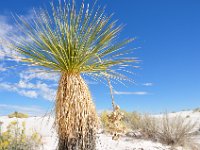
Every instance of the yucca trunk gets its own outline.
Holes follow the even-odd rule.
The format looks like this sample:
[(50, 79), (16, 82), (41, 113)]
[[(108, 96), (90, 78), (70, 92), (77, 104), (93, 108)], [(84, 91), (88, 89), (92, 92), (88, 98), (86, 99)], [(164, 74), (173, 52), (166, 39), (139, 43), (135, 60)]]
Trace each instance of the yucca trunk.
[(56, 120), (57, 130), (59, 138), (58, 149), (61, 150), (95, 150), (96, 144), (95, 136), (97, 124), (97, 116), (95, 108), (87, 85), (83, 79), (80, 74), (75, 74), (63, 73), (60, 80), (56, 100)]

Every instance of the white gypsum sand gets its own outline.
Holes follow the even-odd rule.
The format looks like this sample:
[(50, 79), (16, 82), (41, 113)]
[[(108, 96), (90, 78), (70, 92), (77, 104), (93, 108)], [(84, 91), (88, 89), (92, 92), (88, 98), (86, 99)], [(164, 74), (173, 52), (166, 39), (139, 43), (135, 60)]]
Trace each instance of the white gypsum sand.
[[(26, 123), (26, 134), (30, 135), (33, 131), (37, 131), (42, 137), (43, 143), (43, 147), (42, 145), (41, 150), (55, 150), (56, 148), (57, 142), (57, 138), (56, 133), (53, 126), (54, 122), (54, 118), (46, 116), (47, 117), (32, 117), (19, 119), (15, 118), (9, 118), (5, 116), (1, 116), (0, 119), (3, 123), (2, 127), (2, 131), (5, 131), (9, 123), (17, 120), (21, 125), (22, 121)], [(170, 150), (170, 146), (162, 145), (161, 143), (150, 141), (152, 140), (147, 140), (137, 139), (125, 137), (120, 137), (120, 139), (116, 141), (112, 140), (112, 136), (105, 134), (98, 134), (97, 137), (97, 150)], [(171, 113), (170, 112), (169, 117), (173, 117), (179, 115), (192, 122), (197, 122), (197, 126), (199, 123), (199, 125), (196, 130), (199, 130), (200, 126), (200, 112), (186, 111), (182, 111), (184, 112)], [(195, 141), (200, 144), (200, 136), (195, 136)], [(162, 118), (162, 114), (158, 115), (154, 115), (154, 117), (158, 118)], [(182, 148), (177, 148), (178, 150), (182, 150)]]

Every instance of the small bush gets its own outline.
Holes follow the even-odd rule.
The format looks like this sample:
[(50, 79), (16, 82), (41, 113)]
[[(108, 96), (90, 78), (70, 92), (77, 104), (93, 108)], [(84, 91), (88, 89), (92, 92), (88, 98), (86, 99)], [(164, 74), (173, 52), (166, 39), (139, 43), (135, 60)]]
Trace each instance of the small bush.
[(126, 128), (122, 120), (122, 119), (124, 116), (123, 112), (120, 110), (119, 106), (116, 105), (114, 111), (113, 111), (110, 113), (106, 112), (106, 111), (101, 114), (101, 120), (103, 127), (104, 131), (109, 133), (113, 135), (113, 139), (116, 140), (119, 138), (120, 134), (125, 133), (123, 132), (127, 129)]
[(10, 118), (15, 118), (13, 117), (20, 118), (26, 118), (30, 117), (26, 114), (24, 114), (19, 112), (15, 112), (7, 116)]
[(100, 116), (101, 120), (102, 126), (105, 131), (108, 131), (109, 129), (109, 125), (108, 114), (110, 114), (106, 111), (105, 111), (101, 113), (101, 118)]
[(192, 111), (194, 112), (200, 112), (200, 108), (197, 108)]
[(146, 114), (142, 116), (139, 122), (139, 124), (141, 131), (144, 136), (144, 138), (148, 138), (155, 139), (156, 137), (158, 126), (158, 124), (157, 119), (149, 115)]
[(141, 116), (139, 113), (135, 112), (129, 112), (123, 111), (124, 115), (123, 119), (122, 120), (124, 124), (126, 127), (127, 128), (132, 130), (136, 130), (140, 128), (140, 124)]
[(186, 121), (184, 117), (178, 116), (171, 118), (166, 114), (167, 115), (164, 115), (163, 119), (162, 119), (160, 127), (157, 133), (157, 138), (163, 143), (170, 145), (186, 146), (188, 143), (192, 141), (192, 134), (191, 134), (194, 130), (196, 126), (196, 123), (192, 123), (188, 121)]
[(26, 128), (25, 127), (25, 122), (22, 123), (21, 128), (20, 125), (17, 121), (12, 121), (8, 126), (6, 131), (0, 134), (0, 150), (35, 150), (40, 149), (38, 148), (42, 145), (41, 136), (36, 132), (34, 132), (31, 136), (27, 136), (25, 133)]
[(192, 139), (193, 137), (193, 132), (195, 131), (196, 123), (197, 122), (193, 123), (189, 122), (187, 119), (180, 116), (178, 116), (170, 118), (167, 113), (162, 117), (164, 118), (156, 118), (152, 116), (148, 115), (143, 115), (139, 120), (139, 127), (140, 131), (142, 134), (143, 135), (142, 138), (148, 139), (155, 140), (168, 145), (175, 146), (180, 146), (189, 147), (193, 149), (196, 146)]
[[(178, 146), (189, 147), (189, 149), (193, 149), (195, 150), (195, 147), (200, 147), (193, 142), (193, 132), (195, 131), (196, 123), (192, 123), (188, 121), (189, 116), (185, 117), (178, 116), (169, 118), (168, 114), (164, 114), (163, 118), (155, 117), (152, 116), (147, 114), (144, 115), (134, 112), (131, 113), (123, 111), (124, 117), (122, 118), (121, 125), (123, 125), (125, 131), (125, 129), (129, 129), (133, 130), (129, 133), (137, 133), (137, 134), (141, 133), (141, 137), (140, 135), (139, 138), (142, 138), (154, 140), (161, 142), (161, 143), (173, 146)], [(109, 113), (104, 111), (101, 115), (101, 120), (105, 131), (109, 132), (112, 127), (113, 123), (109, 120)]]
[[(140, 125), (139, 122), (140, 124), (141, 115), (139, 113), (135, 112), (130, 112), (122, 111), (120, 112), (124, 115), (123, 116), (120, 122), (121, 126), (123, 126), (123, 130), (125, 129), (130, 130), (134, 130), (139, 129)], [(105, 111), (101, 113), (101, 119), (102, 125), (104, 130), (109, 131), (111, 127), (115, 125), (113, 123), (109, 121), (109, 115), (112, 114), (106, 111)]]
[(190, 118), (190, 115), (187, 115), (186, 118)]

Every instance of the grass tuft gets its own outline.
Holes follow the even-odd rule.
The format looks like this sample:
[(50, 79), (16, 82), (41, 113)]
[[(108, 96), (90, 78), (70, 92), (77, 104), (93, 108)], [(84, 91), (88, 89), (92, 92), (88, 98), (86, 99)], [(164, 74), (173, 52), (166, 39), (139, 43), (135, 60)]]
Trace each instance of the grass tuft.
[(15, 118), (13, 117), (20, 118), (28, 118), (29, 117), (28, 114), (26, 114), (18, 112), (14, 112), (14, 113), (8, 115), (9, 118)]

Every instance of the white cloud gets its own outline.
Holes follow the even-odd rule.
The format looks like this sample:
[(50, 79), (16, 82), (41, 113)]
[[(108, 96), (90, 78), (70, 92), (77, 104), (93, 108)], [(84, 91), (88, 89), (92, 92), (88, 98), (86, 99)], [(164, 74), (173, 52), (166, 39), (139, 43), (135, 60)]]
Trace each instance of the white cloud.
[(133, 66), (133, 68), (138, 69), (142, 67), (139, 66)]
[(14, 50), (10, 50), (8, 47), (8, 45), (9, 45), (7, 41), (9, 40), (7, 39), (12, 39), (16, 38), (14, 34), (19, 32), (16, 27), (15, 27), (9, 23), (8, 22), (8, 18), (5, 16), (1, 16), (0, 14), (0, 59), (2, 59), (2, 60), (6, 57), (13, 58), (11, 59), (17, 61), (19, 56)]
[(7, 70), (4, 66), (0, 64), (0, 72), (3, 72)]
[(4, 104), (0, 104), (0, 111), (1, 113), (7, 111), (16, 111), (29, 114), (30, 115), (44, 115), (46, 113), (45, 110), (37, 106), (27, 106), (29, 107), (25, 106), (11, 105)]
[(20, 88), (31, 89), (35, 88), (35, 85), (31, 83), (26, 82), (22, 80), (21, 80), (17, 83), (17, 87)]
[(146, 83), (144, 83), (143, 86), (153, 86), (154, 84), (150, 82)]
[(24, 96), (31, 98), (37, 98), (38, 96), (39, 95), (35, 92), (37, 91), (32, 90), (28, 90), (20, 89), (14, 84), (8, 83), (0, 83), (0, 89), (2, 89), (13, 92), (16, 92), (21, 95)]
[(59, 79), (59, 74), (57, 73), (49, 73), (42, 71), (38, 69), (30, 69), (30, 68), (26, 70), (21, 73), (20, 74), (20, 78), (23, 80), (27, 80), (25, 81), (35, 79), (48, 80), (57, 82)]
[(18, 90), (18, 92), (20, 95), (32, 98), (37, 98), (38, 96), (37, 92), (32, 90)]
[(119, 95), (147, 95), (148, 93), (144, 91), (132, 92), (126, 92), (118, 91), (114, 91), (114, 94)]
[[(55, 99), (56, 92), (57, 91), (51, 87), (56, 87), (56, 85), (59, 79), (59, 74), (55, 73), (51, 73), (41, 72), (41, 70), (37, 69), (31, 69), (29, 68), (16, 75), (20, 78), (18, 83), (1, 82), (0, 85), (0, 89), (3, 89), (11, 92), (15, 92), (23, 96), (25, 96), (31, 98), (36, 98), (41, 97), (47, 100), (51, 100), (51, 101)], [(22, 36), (20, 32), (15, 26), (14, 24), (9, 23), (9, 17), (0, 15), (0, 60), (1, 62), (11, 60), (18, 61), (20, 56), (14, 50), (10, 50), (8, 47), (9, 44), (5, 41), (10, 41), (6, 39), (18, 39), (20, 38), (15, 36)], [(25, 16), (21, 16), (26, 18), (24, 19), (29, 19), (33, 17), (33, 13), (31, 11)], [(0, 72), (6, 71), (6, 69), (2, 63), (0, 65)], [(45, 82), (46, 81), (53, 81), (53, 83), (49, 85), (43, 82)], [(31, 40), (29, 39), (27, 38), (27, 40)], [(7, 65), (6, 62), (5, 65)]]
[(56, 90), (52, 88), (50, 88), (50, 86), (45, 83), (39, 82), (35, 83), (35, 84), (33, 83), (20, 80), (19, 83), (13, 84), (12, 85), (10, 84), (0, 83), (0, 88), (3, 89), (10, 91), (16, 92), (21, 95), (32, 98), (36, 98), (41, 97), (44, 99), (51, 101), (55, 100), (56, 92)]
[(39, 96), (40, 95), (45, 99), (51, 101), (55, 100), (56, 92), (56, 90), (51, 88), (49, 88), (49, 86), (47, 84), (38, 82), (35, 86), (36, 86), (36, 90), (37, 88), (39, 92)]
[(25, 96), (31, 98), (35, 98), (42, 97), (44, 99), (51, 101), (55, 100), (56, 92), (56, 90), (52, 88), (51, 88), (45, 83), (38, 82), (34, 84), (34, 83), (27, 82), (20, 80), (19, 83), (0, 83), (0, 89), (6, 90), (8, 91), (15, 92), (23, 96)]
[(38, 82), (34, 84), (30, 82), (20, 80), (18, 84), (17, 82), (17, 87), (23, 89), (28, 89), (37, 90), (38, 95), (40, 95), (45, 99), (49, 100), (53, 100), (54, 99), (56, 94), (56, 90), (52, 88), (49, 87), (52, 86), (45, 83), (39, 82)]

